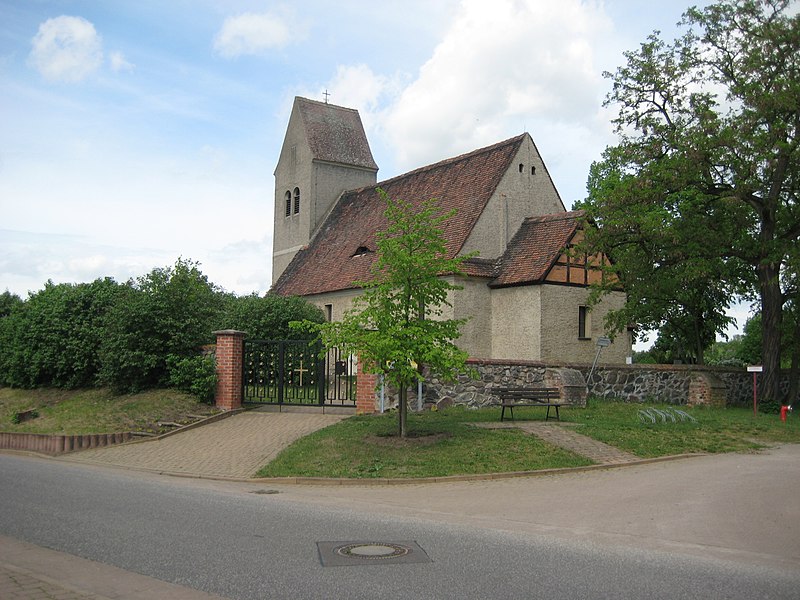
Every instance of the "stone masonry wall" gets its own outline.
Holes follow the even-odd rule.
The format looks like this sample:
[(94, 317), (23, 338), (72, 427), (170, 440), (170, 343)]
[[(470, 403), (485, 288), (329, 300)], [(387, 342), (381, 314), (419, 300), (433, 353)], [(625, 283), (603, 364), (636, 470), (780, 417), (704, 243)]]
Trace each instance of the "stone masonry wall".
[[(727, 404), (733, 406), (751, 406), (753, 398), (752, 374), (742, 369), (688, 365), (599, 365), (595, 369), (588, 387), (588, 396), (642, 403), (661, 402), (682, 405), (689, 403), (689, 389), (693, 376), (706, 372), (724, 383)], [(426, 404), (444, 406), (459, 404), (475, 408), (495, 403), (497, 399), (491, 396), (491, 388), (495, 386), (529, 386), (550, 387), (552, 378), (548, 374), (564, 368), (580, 372), (585, 381), (592, 366), (577, 364), (547, 364), (539, 362), (512, 361), (470, 360), (468, 364), (478, 377), (461, 376), (456, 383), (444, 383), (433, 377), (425, 381), (424, 396)], [(788, 370), (782, 373), (781, 383), (784, 394), (788, 393)]]

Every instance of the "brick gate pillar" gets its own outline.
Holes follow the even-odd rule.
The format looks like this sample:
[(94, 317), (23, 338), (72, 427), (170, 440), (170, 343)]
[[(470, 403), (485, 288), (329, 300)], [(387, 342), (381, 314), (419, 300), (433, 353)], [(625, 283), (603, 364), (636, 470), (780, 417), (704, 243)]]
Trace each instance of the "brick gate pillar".
[(233, 330), (214, 331), (217, 340), (216, 347), (216, 368), (217, 380), (215, 396), (215, 405), (219, 408), (226, 411), (241, 408), (242, 404), (242, 385), (244, 332)]
[(362, 371), (362, 361), (358, 359), (357, 366), (356, 414), (372, 414), (377, 412), (376, 392), (379, 376), (375, 374), (366, 373)]

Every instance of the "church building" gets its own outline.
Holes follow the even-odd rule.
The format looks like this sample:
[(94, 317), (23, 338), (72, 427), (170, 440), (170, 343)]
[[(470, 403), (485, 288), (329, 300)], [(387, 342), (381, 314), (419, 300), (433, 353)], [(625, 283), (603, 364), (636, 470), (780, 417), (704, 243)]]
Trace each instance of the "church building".
[[(352, 282), (367, 280), (376, 257), (376, 232), (386, 229), (385, 206), (376, 189), (381, 188), (391, 197), (416, 204), (435, 197), (444, 211), (455, 209), (457, 214), (442, 225), (450, 257), (477, 251), (478, 256), (464, 262), (464, 276), (444, 275), (463, 289), (454, 293), (444, 318), (468, 318), (457, 344), (476, 359), (541, 361), (551, 363), (591, 363), (597, 350), (597, 338), (604, 335), (604, 315), (625, 302), (622, 290), (605, 296), (597, 306), (588, 307), (589, 285), (602, 277), (598, 266), (604, 257), (583, 257), (569, 250), (583, 238), (581, 212), (566, 210), (531, 136), (527, 133), (381, 181), (358, 111), (299, 97), (295, 99), (275, 175), (275, 197), (272, 293), (301, 296), (321, 308), (329, 320), (339, 320), (361, 291)], [(631, 352), (631, 335), (624, 331), (600, 354), (602, 363), (624, 363)]]

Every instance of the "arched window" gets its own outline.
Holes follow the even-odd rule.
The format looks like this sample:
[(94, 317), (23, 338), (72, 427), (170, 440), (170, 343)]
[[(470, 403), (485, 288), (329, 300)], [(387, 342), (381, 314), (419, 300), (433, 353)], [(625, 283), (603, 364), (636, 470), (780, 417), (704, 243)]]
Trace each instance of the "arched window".
[(294, 214), (298, 214), (300, 211), (300, 191), (298, 187), (297, 187), (295, 188), (294, 189)]
[(285, 193), (285, 216), (287, 217), (291, 216), (292, 205), (291, 192), (287, 190)]

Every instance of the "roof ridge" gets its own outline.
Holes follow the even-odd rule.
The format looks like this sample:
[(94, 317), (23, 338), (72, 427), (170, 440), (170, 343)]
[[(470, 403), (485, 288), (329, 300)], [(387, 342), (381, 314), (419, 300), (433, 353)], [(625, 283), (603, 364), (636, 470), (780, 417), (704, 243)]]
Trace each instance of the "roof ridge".
[(379, 182), (375, 185), (379, 187), (385, 183), (389, 183), (401, 178), (453, 164), (470, 159), (480, 154), (490, 152), (507, 145), (512, 145), (521, 141), (525, 136), (530, 134), (526, 132), (494, 144), (452, 157), (450, 157), (434, 163), (420, 167)]
[(359, 113), (358, 109), (337, 105), (326, 102), (311, 99), (300, 96), (296, 96), (297, 100), (304, 102), (318, 105), (347, 111), (355, 113)]
[(524, 220), (528, 222), (543, 222), (565, 220), (574, 220), (578, 217), (586, 214), (586, 210), (581, 209), (569, 211), (564, 212), (552, 213), (544, 215), (534, 215), (526, 217)]

